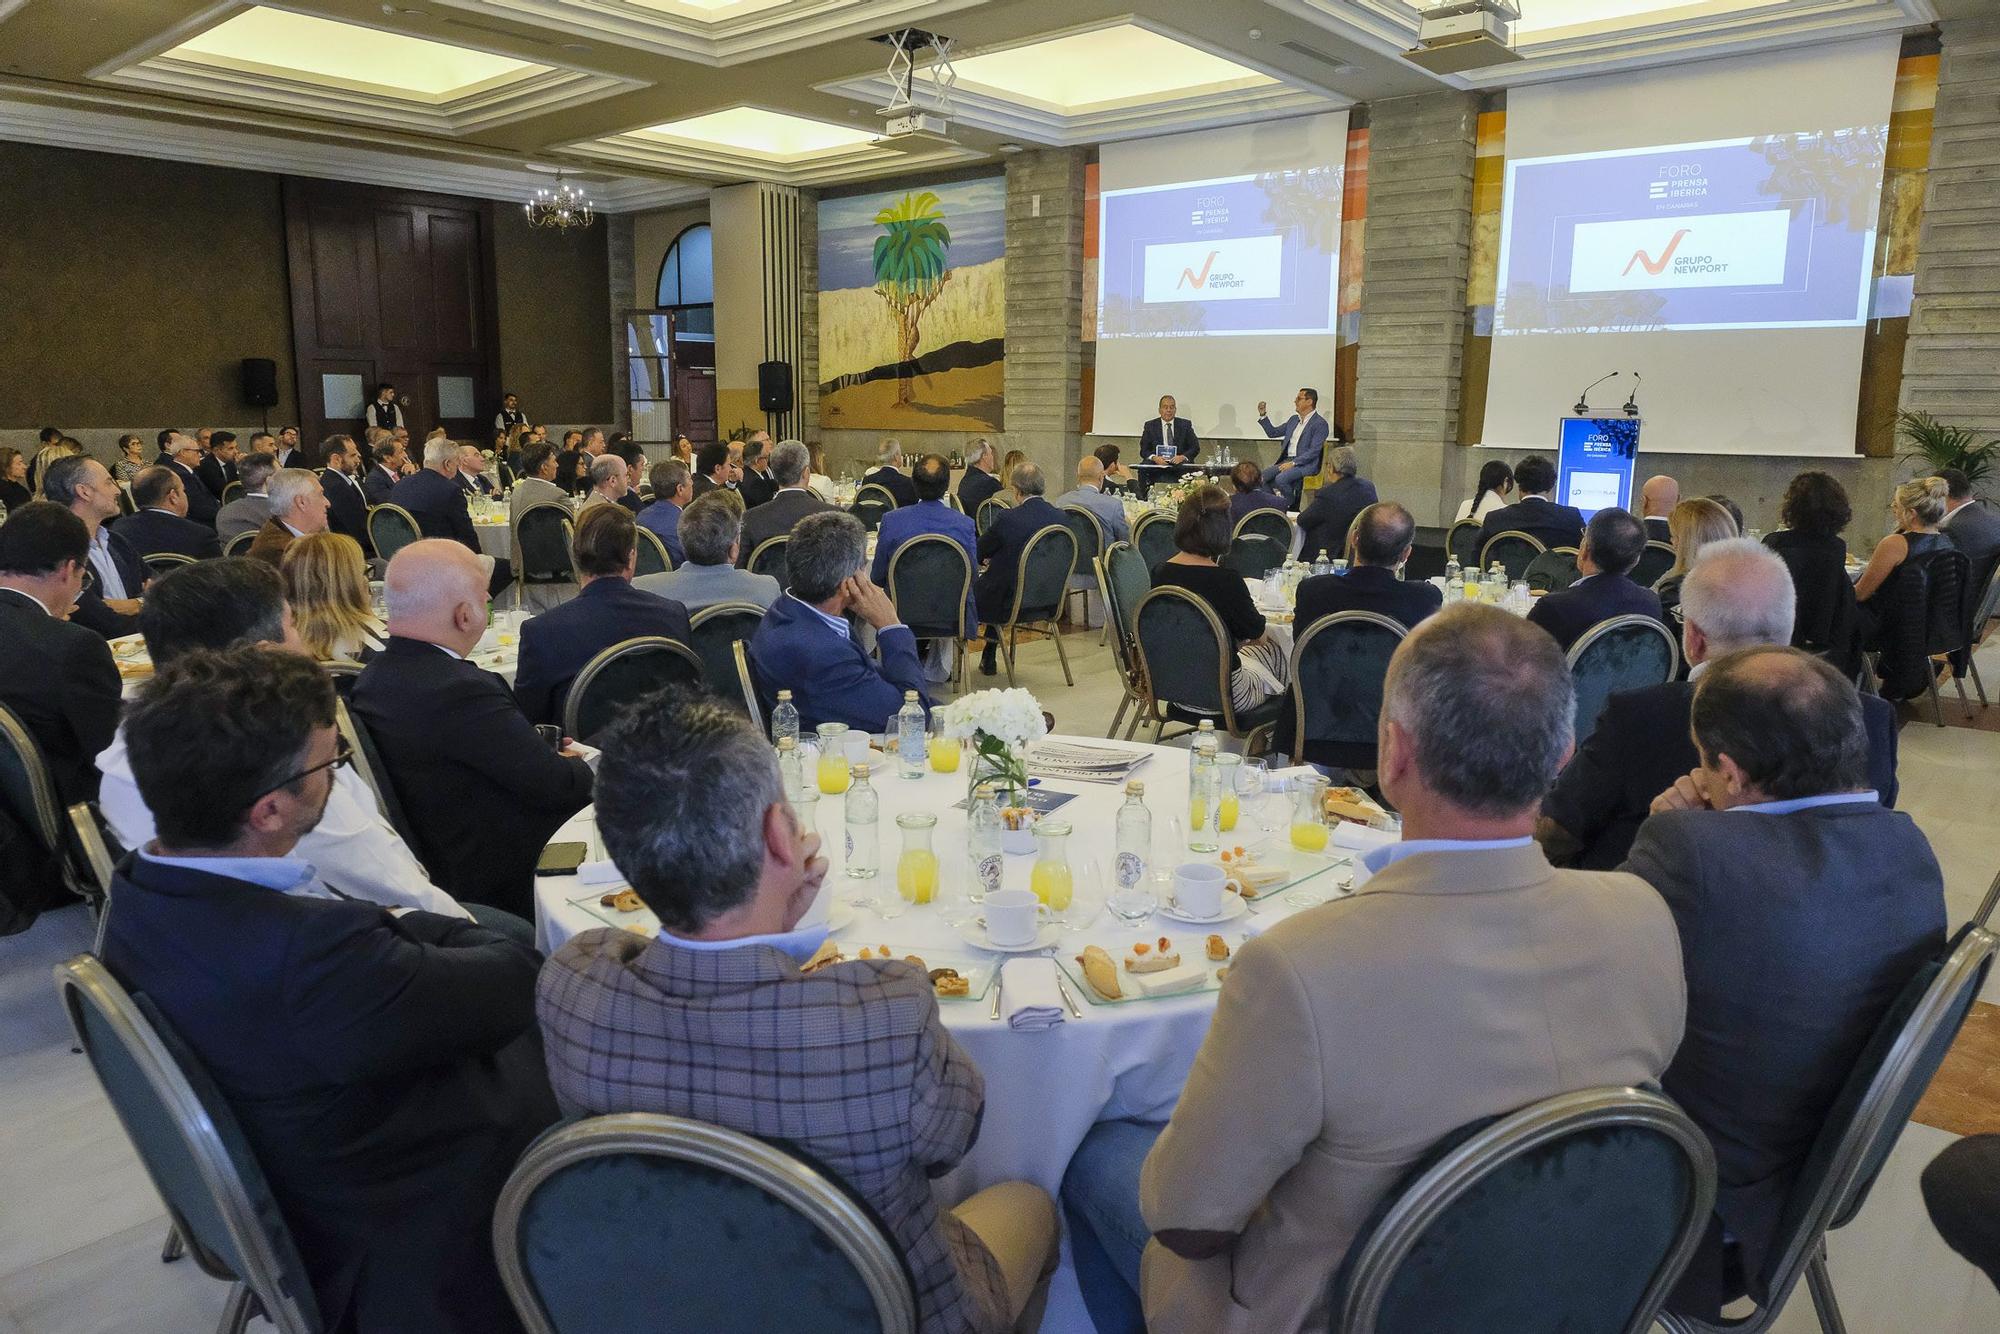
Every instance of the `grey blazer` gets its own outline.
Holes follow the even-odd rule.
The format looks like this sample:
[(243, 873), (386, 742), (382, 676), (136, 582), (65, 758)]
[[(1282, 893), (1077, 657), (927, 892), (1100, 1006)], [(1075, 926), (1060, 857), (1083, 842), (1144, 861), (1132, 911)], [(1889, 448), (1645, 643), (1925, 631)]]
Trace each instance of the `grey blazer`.
[(260, 530), (272, 515), (268, 496), (261, 494), (252, 496), (246, 493), (222, 506), (216, 515), (215, 524), (219, 540), (225, 545), (240, 534)]
[[(2000, 515), (1979, 500), (1950, 514), (1941, 529), (1955, 546), (1965, 554), (1972, 568), (1972, 576), (1977, 578), (1981, 566), (2000, 556)], [(1984, 588), (1972, 591), (1974, 597), (1984, 596)]]
[(776, 579), (766, 575), (754, 574), (731, 565), (708, 566), (690, 562), (672, 571), (646, 575), (633, 580), (634, 588), (683, 604), (691, 615), (706, 607), (726, 602), (749, 602), (767, 610), (782, 591)]

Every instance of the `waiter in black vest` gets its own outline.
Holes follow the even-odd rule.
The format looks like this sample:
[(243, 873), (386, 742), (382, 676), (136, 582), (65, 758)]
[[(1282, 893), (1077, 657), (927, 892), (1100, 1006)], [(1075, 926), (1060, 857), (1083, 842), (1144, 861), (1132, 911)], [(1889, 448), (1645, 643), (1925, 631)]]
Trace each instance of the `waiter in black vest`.
[(528, 426), (525, 414), (520, 408), (518, 396), (514, 392), (503, 393), (501, 407), (494, 419), (494, 435), (505, 436), (512, 427), (519, 425), (525, 430)]
[(368, 405), (364, 413), (367, 425), (390, 431), (407, 426), (395, 388), (392, 384), (385, 382), (377, 385), (375, 400)]

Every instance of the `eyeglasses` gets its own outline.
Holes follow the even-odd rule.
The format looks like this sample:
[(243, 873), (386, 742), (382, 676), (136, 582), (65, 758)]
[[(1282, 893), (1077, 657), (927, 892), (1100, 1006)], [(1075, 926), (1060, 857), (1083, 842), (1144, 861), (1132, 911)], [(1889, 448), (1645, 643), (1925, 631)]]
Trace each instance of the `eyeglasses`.
[(320, 764), (309, 767), (263, 789), (252, 796), (246, 805), (253, 805), (264, 796), (281, 789), (289, 787), (322, 770), (336, 770), (350, 764), (354, 757), (354, 752), (344, 737), (338, 737), (335, 757)]

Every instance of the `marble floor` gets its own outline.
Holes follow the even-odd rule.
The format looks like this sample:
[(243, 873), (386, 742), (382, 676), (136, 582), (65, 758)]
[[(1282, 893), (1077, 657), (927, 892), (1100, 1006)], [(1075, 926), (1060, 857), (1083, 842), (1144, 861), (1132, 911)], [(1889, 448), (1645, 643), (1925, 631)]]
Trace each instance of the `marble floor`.
[[(82, 1057), (74, 1055), (52, 986), (50, 968), (90, 944), (89, 925), (80, 907), (47, 915), (28, 932), (0, 940), (0, 1334), (190, 1334), (215, 1328), (225, 1290), (186, 1260), (163, 1266), (157, 1256), (167, 1228), (162, 1208)], [(2000, 1293), (1938, 1240), (1923, 1212), (1917, 1184), (1922, 1167), (1960, 1132), (2000, 1129), (2000, 1010), (1981, 1007), (1951, 1063), (1899, 1142), (1860, 1217), (1830, 1239), (1831, 1274), (1854, 1334), (1983, 1334), (2000, 1328)], [(1956, 716), (1947, 703), (1947, 728), (1931, 726), (1927, 707), (1901, 731), (1902, 806), (1920, 821), (1943, 866), (1952, 921), (1961, 922), (1976, 908), (1996, 868), (1993, 831), (2000, 823), (2000, 734)], [(1023, 644), (1018, 683), (1036, 693), (1064, 731), (1102, 735), (1120, 696), (1105, 650), (1093, 630), (1065, 637), (1077, 685), (1066, 687), (1050, 642)], [(1775, 1326), (1783, 1334), (1807, 1334), (1817, 1328), (1809, 1302), (1801, 1292)], [(1044, 1329), (1062, 1334), (1090, 1334), (1080, 1310), (1053, 1304)], [(2000, 646), (1980, 656), (1985, 679), (2000, 683)], [(2000, 979), (1994, 980), (1985, 1000), (2000, 1003)]]

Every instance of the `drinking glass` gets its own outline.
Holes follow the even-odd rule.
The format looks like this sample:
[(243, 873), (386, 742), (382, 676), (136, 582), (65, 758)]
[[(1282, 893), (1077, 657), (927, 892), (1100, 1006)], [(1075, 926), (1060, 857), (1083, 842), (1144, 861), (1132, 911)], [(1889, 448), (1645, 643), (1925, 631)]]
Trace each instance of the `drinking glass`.
[(845, 736), (848, 726), (837, 722), (826, 722), (816, 727), (819, 757), (816, 776), (820, 791), (827, 795), (838, 795), (848, 790), (851, 779)]
[(907, 812), (896, 816), (896, 824), (901, 834), (902, 844), (896, 867), (897, 894), (905, 901), (920, 906), (932, 903), (936, 897), (939, 875), (939, 860), (932, 846), (937, 816), (922, 812)]
[(1081, 933), (1093, 924), (1106, 906), (1105, 881), (1100, 862), (1095, 858), (1087, 858), (1077, 868), (1071, 906), (1059, 921), (1064, 930)]
[(964, 745), (963, 739), (947, 735), (943, 709), (933, 708), (931, 712), (927, 745), (928, 760), (931, 771), (941, 773), (953, 773), (959, 769)]
[(1275, 825), (1266, 797), (1268, 793), (1268, 761), (1262, 757), (1242, 759), (1233, 769), (1232, 778), (1241, 810), (1255, 819), (1258, 829), (1265, 834), (1273, 833)]

